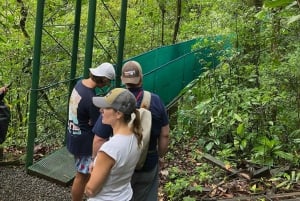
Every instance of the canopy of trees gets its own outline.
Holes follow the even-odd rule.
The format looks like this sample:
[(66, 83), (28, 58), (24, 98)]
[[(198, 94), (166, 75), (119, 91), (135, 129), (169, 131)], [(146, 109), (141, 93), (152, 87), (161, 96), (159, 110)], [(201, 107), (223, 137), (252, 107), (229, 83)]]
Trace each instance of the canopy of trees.
[[(196, 164), (201, 152), (206, 152), (214, 155), (229, 165), (241, 164), (245, 160), (255, 164), (271, 167), (288, 164), (293, 168), (299, 169), (300, 159), (300, 40), (300, 0), (233, 0), (229, 1), (215, 0), (152, 0), (128, 0), (127, 24), (124, 53), (125, 59), (164, 45), (168, 45), (202, 36), (205, 37), (229, 34), (233, 36), (233, 48), (230, 53), (230, 58), (219, 58), (223, 62), (218, 68), (210, 69), (210, 62), (199, 60), (208, 68), (202, 75), (183, 91), (183, 96), (178, 108), (178, 112), (173, 124), (171, 149), (179, 146), (178, 142), (193, 142), (193, 147), (188, 154)], [(37, 1), (33, 0), (18, 0), (13, 2), (2, 0), (0, 8), (0, 58), (1, 62), (0, 73), (0, 84), (4, 85), (12, 81), (12, 86), (6, 98), (6, 103), (11, 107), (12, 117), (7, 140), (4, 145), (8, 147), (26, 147), (28, 120), (28, 107), (31, 84)], [(37, 128), (40, 134), (35, 143), (57, 147), (61, 146), (64, 138), (64, 128), (66, 116), (66, 107), (68, 99), (67, 88), (71, 58), (72, 39), (75, 8), (75, 1), (46, 0), (42, 50), (43, 67), (41, 72), (39, 108), (48, 108), (40, 111), (38, 121), (42, 124)], [(118, 32), (121, 4), (119, 0), (97, 0), (95, 40), (93, 54), (93, 66), (105, 61), (116, 63), (117, 57)], [(202, 182), (213, 178), (205, 177), (193, 177), (178, 186), (178, 182), (175, 178), (185, 174), (170, 166), (170, 173), (176, 176), (165, 186), (170, 199), (183, 200), (186, 185), (192, 184), (197, 187)], [(82, 8), (77, 77), (82, 76), (86, 39), (86, 28), (89, 6), (88, 1), (82, 1)], [(216, 53), (223, 51), (217, 41), (206, 40), (196, 47), (213, 47)], [(204, 169), (196, 169), (194, 175), (200, 174)], [(55, 83), (56, 91), (50, 86)], [(170, 153), (168, 160), (175, 156)], [(60, 87), (62, 92), (58, 92)]]

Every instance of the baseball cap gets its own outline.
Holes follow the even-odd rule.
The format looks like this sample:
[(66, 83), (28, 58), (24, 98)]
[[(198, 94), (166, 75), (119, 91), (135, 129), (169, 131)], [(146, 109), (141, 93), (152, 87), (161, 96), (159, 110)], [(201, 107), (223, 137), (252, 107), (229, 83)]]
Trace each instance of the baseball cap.
[(109, 92), (106, 96), (102, 97), (93, 97), (93, 103), (96, 107), (103, 108), (112, 108), (125, 114), (131, 114), (136, 108), (136, 101), (135, 97), (129, 90), (122, 88), (115, 88)]
[(136, 84), (140, 83), (141, 80), (142, 82), (142, 77), (143, 77), (141, 65), (138, 62), (134, 61), (129, 61), (125, 63), (122, 68), (122, 72), (121, 79), (124, 84)]
[(89, 69), (92, 75), (99, 77), (106, 77), (111, 80), (114, 80), (115, 78), (115, 70), (112, 64), (107, 62), (105, 62), (103, 63), (97, 67), (95, 68), (91, 68)]

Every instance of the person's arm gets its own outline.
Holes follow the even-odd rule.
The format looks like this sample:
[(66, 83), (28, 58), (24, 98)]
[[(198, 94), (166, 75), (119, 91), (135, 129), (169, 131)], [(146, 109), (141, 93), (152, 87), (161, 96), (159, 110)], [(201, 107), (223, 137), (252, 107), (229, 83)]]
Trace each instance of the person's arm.
[(4, 86), (5, 87), (1, 87), (0, 90), (0, 94), (3, 94), (4, 92), (4, 94), (8, 91), (8, 87)]
[(166, 124), (168, 125), (162, 127), (160, 136), (158, 140), (158, 149), (159, 161), (159, 165), (160, 171), (164, 166), (164, 157), (168, 150), (169, 140), (169, 124)]
[(168, 151), (169, 139), (169, 130), (170, 132), (169, 124), (166, 124), (168, 125), (162, 127), (161, 129), (161, 133), (159, 138), (158, 141), (158, 151), (159, 157), (163, 157), (166, 153)]
[[(102, 115), (100, 114), (92, 130), (95, 134), (94, 136), (92, 148), (92, 158), (93, 160), (96, 156), (100, 148), (109, 138), (112, 132), (112, 130), (111, 126), (102, 124)], [(92, 162), (89, 167), (89, 168), (90, 173), (93, 169), (93, 162)]]
[(107, 139), (100, 137), (97, 135), (95, 135), (93, 141), (93, 147), (92, 158), (95, 158), (98, 152), (98, 151), (103, 144), (104, 143), (108, 140)]
[(8, 87), (4, 87), (6, 86), (0, 88), (0, 100), (2, 101), (6, 92), (8, 91)]
[(102, 115), (101, 113), (97, 120), (92, 130), (92, 131), (95, 135), (94, 136), (93, 145), (92, 152), (93, 150), (92, 157), (94, 158), (97, 154), (98, 151), (102, 145), (102, 144), (108, 140), (112, 133), (112, 129), (110, 125), (106, 125), (102, 123)]
[(90, 179), (86, 185), (85, 190), (85, 194), (89, 197), (93, 197), (99, 192), (100, 192), (106, 180), (109, 175), (111, 170), (115, 163), (115, 160), (105, 153), (106, 152), (101, 151), (99, 153), (98, 151), (97, 157), (95, 160), (95, 164), (91, 173)]

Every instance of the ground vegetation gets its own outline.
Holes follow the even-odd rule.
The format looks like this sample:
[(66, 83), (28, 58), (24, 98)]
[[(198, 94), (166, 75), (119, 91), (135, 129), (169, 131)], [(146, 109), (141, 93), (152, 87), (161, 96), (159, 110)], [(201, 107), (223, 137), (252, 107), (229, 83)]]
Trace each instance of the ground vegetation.
[[(186, 0), (169, 1), (164, 0), (148, 1), (129, 1), (127, 13), (127, 25), (124, 52), (124, 58), (128, 58), (158, 47), (200, 37), (207, 38), (193, 48), (212, 48), (211, 56), (219, 55), (220, 65), (216, 68), (211, 68), (213, 60), (206, 59), (199, 53), (198, 60), (204, 67), (202, 74), (182, 91), (177, 110), (172, 117), (172, 126), (170, 152), (165, 158), (165, 165), (161, 173), (162, 182), (160, 187), (163, 200), (193, 200), (239, 196), (243, 194), (250, 195), (269, 195), (299, 192), (300, 136), (300, 47), (299, 43), (300, 39), (300, 0), (234, 0), (230, 1), (212, 0), (201, 1), (195, 0)], [(70, 71), (73, 26), (75, 7), (75, 1), (46, 0), (43, 34), (45, 41), (42, 45), (42, 66), (40, 70), (39, 97), (37, 120), (38, 124), (35, 142), (35, 161), (63, 145), (66, 121)], [(12, 86), (5, 100), (13, 112), (6, 142), (2, 146), (6, 159), (24, 162), (28, 135), (28, 125), (32, 124), (28, 118), (31, 87), (37, 1), (19, 1), (12, 2), (3, 0), (0, 9), (0, 49), (1, 55), (0, 84), (4, 85), (12, 81)], [(103, 61), (116, 63), (117, 53), (118, 26), (121, 5), (119, 0), (107, 1), (97, 1), (96, 24), (92, 67)], [(76, 77), (82, 77), (85, 56), (86, 34), (89, 3), (84, 1), (82, 5), (81, 27)], [(225, 36), (230, 36), (232, 47), (225, 50), (221, 40), (208, 40), (212, 36)], [(207, 153), (215, 160), (207, 160)], [(263, 174), (255, 174), (261, 170)]]

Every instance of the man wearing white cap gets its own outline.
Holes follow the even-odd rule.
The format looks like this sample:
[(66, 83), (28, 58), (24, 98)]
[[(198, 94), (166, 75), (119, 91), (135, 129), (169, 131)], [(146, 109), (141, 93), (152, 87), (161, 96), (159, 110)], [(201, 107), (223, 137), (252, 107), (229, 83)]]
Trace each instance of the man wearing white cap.
[(99, 115), (99, 109), (93, 105), (92, 99), (95, 95), (95, 88), (97, 87), (101, 88), (110, 85), (111, 80), (115, 79), (115, 71), (112, 64), (106, 62), (95, 68), (90, 68), (90, 77), (79, 81), (75, 86), (72, 92), (69, 102), (68, 134), (67, 137), (67, 150), (74, 155), (75, 161), (76, 174), (73, 183), (71, 192), (72, 196), (72, 201), (82, 201), (84, 193), (85, 186), (89, 178), (89, 165), (92, 159), (92, 146), (94, 134), (93, 135), (92, 129)]

